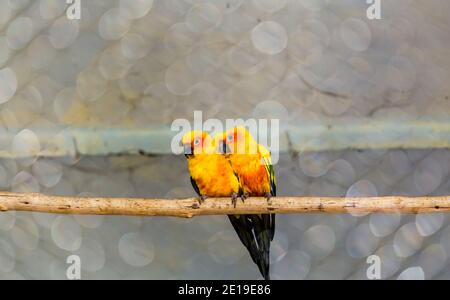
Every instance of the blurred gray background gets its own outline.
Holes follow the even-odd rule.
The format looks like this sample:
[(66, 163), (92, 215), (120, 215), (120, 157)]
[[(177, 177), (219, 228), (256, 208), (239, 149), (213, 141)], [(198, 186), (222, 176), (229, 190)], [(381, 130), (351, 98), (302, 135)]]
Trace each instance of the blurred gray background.
[[(446, 0), (382, 0), (382, 20), (370, 20), (366, 17), (367, 3), (355, 0), (200, 0), (81, 0), (81, 20), (68, 20), (65, 0), (0, 0), (0, 135), (12, 137), (0, 141), (0, 188), (17, 192), (39, 192), (58, 195), (173, 198), (193, 196), (184, 157), (172, 155), (121, 155), (97, 156), (93, 146), (90, 155), (78, 155), (76, 144), (67, 143), (69, 156), (51, 158), (43, 155), (49, 146), (41, 138), (42, 131), (62, 132), (80, 127), (90, 132), (115, 128), (133, 130), (169, 126), (175, 118), (192, 119), (194, 110), (201, 110), (206, 118), (280, 118), (282, 129), (337, 122), (356, 125), (375, 120), (403, 124), (431, 120), (446, 127), (450, 113), (450, 2)], [(195, 219), (75, 216), (7, 212), (0, 214), (0, 279), (66, 279), (66, 258), (73, 254), (81, 256), (82, 279), (257, 279), (261, 276), (225, 216), (203, 217)], [(388, 215), (301, 215), (279, 216), (271, 255), (273, 279), (366, 279), (367, 257), (374, 254), (380, 256), (382, 279), (450, 279), (450, 228), (447, 215)], [(397, 195), (450, 195), (450, 150), (428, 148), (422, 144), (421, 149), (377, 149), (283, 152), (276, 168), (280, 195), (368, 196)], [(21, 159), (8, 158), (8, 154), (21, 154)], [(310, 141), (294, 140), (297, 146)]]

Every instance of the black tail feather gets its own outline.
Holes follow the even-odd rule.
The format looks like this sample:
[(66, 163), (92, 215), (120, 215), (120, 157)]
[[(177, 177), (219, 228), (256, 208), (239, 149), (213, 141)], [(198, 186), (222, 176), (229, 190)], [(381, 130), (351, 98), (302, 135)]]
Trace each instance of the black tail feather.
[(266, 280), (270, 280), (269, 270), (270, 272), (270, 244), (273, 237), (273, 231), (274, 217), (271, 215), (239, 215), (241, 216), (230, 215), (229, 218), (241, 241), (247, 249), (252, 259), (257, 266), (262, 275)]
[(251, 217), (254, 221), (255, 225), (254, 228), (256, 240), (259, 248), (260, 258), (260, 270), (265, 279), (269, 280), (270, 256), (270, 246), (271, 238), (270, 227), (266, 227), (271, 224), (266, 219), (270, 220), (270, 216), (266, 215), (258, 216), (257, 214), (256, 216), (252, 215)]

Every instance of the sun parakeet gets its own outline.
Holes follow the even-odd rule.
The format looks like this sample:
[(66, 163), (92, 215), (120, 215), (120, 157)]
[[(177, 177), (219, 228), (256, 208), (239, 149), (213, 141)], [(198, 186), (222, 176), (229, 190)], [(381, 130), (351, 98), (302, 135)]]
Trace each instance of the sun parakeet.
[(209, 197), (228, 197), (237, 198), (240, 190), (240, 186), (238, 178), (231, 167), (231, 164), (221, 155), (217, 153), (213, 143), (213, 140), (208, 133), (201, 131), (191, 131), (183, 136), (182, 141), (184, 149), (184, 153), (188, 161), (188, 167), (191, 177), (191, 182), (194, 189), (202, 201)]
[[(245, 196), (263, 197), (269, 198), (276, 195), (276, 180), (274, 170), (272, 165), (270, 151), (262, 145), (258, 144), (249, 132), (245, 127), (236, 127), (215, 137), (215, 142), (229, 160), (234, 171), (238, 177)], [(269, 279), (270, 253), (270, 244), (274, 237), (275, 229), (275, 214), (269, 214), (267, 215), (259, 215), (231, 216), (230, 220), (238, 233), (252, 231), (254, 234), (258, 248), (258, 259), (260, 260), (258, 266), (265, 279)]]

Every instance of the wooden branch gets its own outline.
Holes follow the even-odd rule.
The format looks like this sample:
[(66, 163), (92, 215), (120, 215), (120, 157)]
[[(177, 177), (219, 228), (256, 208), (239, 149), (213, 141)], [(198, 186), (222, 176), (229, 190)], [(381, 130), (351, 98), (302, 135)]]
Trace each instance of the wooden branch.
[(21, 211), (64, 214), (93, 215), (161, 216), (168, 216), (189, 218), (202, 215), (251, 214), (265, 214), (269, 213), (284, 214), (321, 213), (401, 213), (411, 214), (424, 213), (450, 212), (450, 196), (434, 197), (419, 197), (415, 198), (394, 196), (388, 197), (357, 198), (323, 197), (280, 197), (272, 198), (269, 202), (263, 198), (249, 198), (243, 203), (239, 200), (235, 209), (228, 198), (220, 198), (208, 199), (200, 206), (196, 198), (191, 198), (175, 200), (163, 199), (149, 199), (99, 198), (61, 197), (38, 194), (22, 194), (2, 192), (0, 196), (0, 211)]

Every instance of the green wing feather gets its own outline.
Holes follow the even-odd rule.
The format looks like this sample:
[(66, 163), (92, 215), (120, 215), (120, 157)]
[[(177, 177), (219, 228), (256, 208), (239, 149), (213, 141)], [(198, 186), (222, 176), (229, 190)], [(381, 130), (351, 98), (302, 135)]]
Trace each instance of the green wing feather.
[[(260, 146), (260, 151), (266, 170), (269, 181), (270, 187), (270, 193), (272, 197), (276, 196), (276, 178), (270, 155), (270, 153), (267, 149), (262, 146)], [(270, 229), (270, 240), (272, 241), (274, 237), (275, 231), (275, 214), (270, 214), (268, 215), (264, 215), (263, 218), (264, 225), (265, 227)]]
[(271, 154), (269, 150), (263, 146), (259, 144), (259, 152), (262, 158), (262, 161), (264, 164), (269, 181), (270, 187), (270, 192), (271, 196), (276, 196), (276, 179), (274, 170), (271, 159)]
[(263, 159), (265, 163), (266, 170), (268, 175), (270, 187), (270, 192), (271, 196), (276, 196), (276, 179), (274, 169), (272, 164), (270, 158), (267, 158), (263, 157)]

